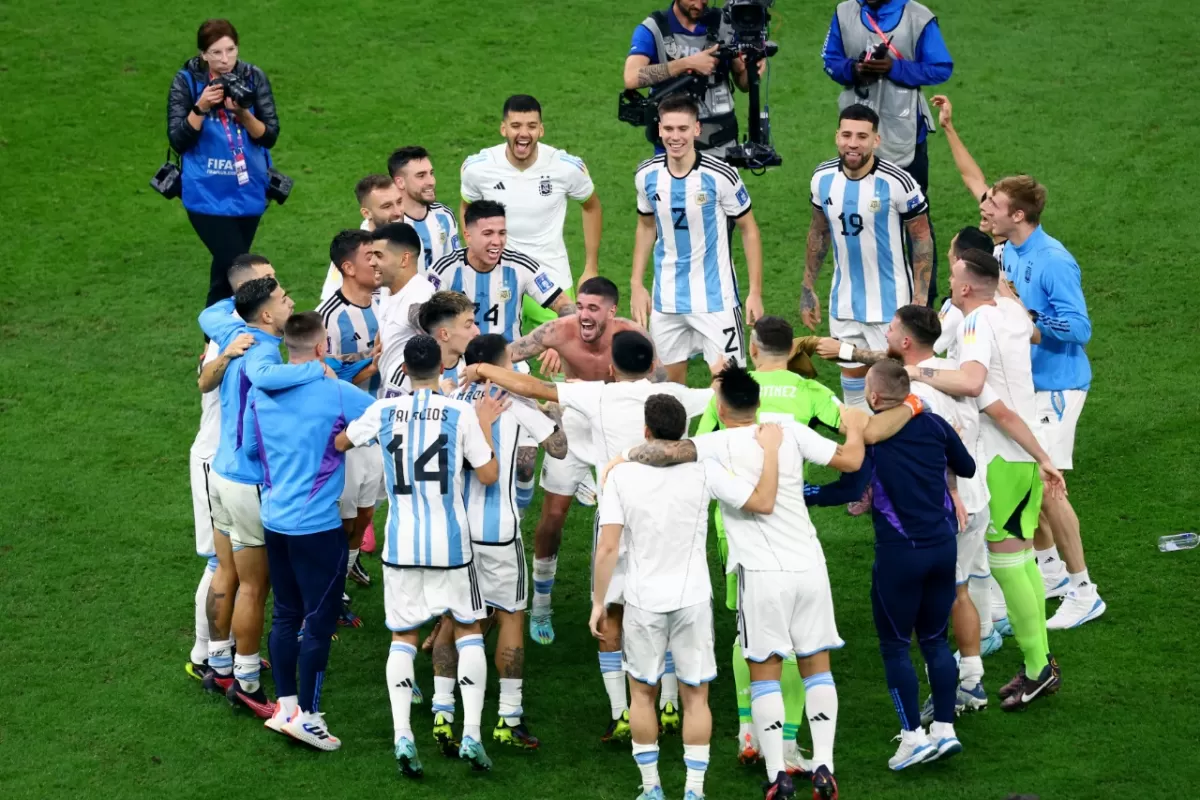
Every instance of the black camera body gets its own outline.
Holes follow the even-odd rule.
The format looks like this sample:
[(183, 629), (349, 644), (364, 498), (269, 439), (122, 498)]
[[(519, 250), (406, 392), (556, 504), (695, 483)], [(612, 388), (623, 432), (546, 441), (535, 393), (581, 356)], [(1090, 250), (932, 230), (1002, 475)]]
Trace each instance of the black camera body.
[(254, 103), (254, 92), (251, 87), (233, 72), (229, 72), (218, 77), (213, 82), (222, 86), (225, 97), (232, 99), (240, 108), (250, 108)]
[(182, 191), (182, 173), (178, 158), (168, 149), (166, 162), (156, 171), (150, 182), (150, 186), (167, 200), (181, 197)]

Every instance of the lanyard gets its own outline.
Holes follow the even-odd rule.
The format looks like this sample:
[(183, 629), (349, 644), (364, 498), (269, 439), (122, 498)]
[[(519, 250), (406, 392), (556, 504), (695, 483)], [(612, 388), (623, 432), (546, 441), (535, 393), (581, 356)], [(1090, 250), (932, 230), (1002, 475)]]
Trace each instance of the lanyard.
[(225, 109), (222, 108), (218, 110), (218, 116), (220, 120), (228, 143), (232, 154), (236, 156), (242, 153), (244, 149), (241, 130), (236, 121), (233, 122), (233, 130), (236, 134), (237, 141), (236, 148), (233, 139), (233, 135), (231, 134), (229, 121)]
[(870, 26), (881, 38), (886, 45), (888, 49), (896, 59), (903, 60), (903, 56), (892, 44), (889, 38), (882, 30), (878, 23), (870, 12), (864, 9), (864, 13)]

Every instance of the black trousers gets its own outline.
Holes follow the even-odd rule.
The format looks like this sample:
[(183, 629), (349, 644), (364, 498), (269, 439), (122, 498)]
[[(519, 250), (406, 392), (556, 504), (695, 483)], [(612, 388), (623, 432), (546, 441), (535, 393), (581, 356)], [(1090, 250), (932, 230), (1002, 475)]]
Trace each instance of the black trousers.
[[(913, 160), (905, 170), (918, 183), (928, 202), (929, 168), (929, 163), (927, 147), (928, 139), (916, 145)], [(938, 250), (930, 212), (930, 229), (933, 242), (933, 258), (928, 301), (930, 306), (936, 309), (937, 291)], [(911, 262), (911, 240), (907, 244)]]
[(212, 256), (208, 294), (205, 307), (233, 295), (227, 277), (227, 271), (234, 258), (250, 251), (261, 216), (237, 217), (209, 215), (188, 211), (188, 218), (197, 234)]

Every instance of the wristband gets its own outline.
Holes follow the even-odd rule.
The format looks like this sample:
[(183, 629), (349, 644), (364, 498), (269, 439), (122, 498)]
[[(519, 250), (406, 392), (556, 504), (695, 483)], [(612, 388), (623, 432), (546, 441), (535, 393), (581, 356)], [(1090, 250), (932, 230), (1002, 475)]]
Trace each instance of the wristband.
[(839, 360), (849, 362), (854, 360), (854, 344), (847, 342), (842, 342), (840, 345), (838, 354)]
[(621, 454), (621, 458), (626, 462), (631, 461), (631, 454), (634, 447), (630, 447), (625, 449)]
[(921, 413), (923, 411), (924, 407), (922, 400), (917, 396), (913, 394), (909, 394), (902, 403), (909, 407), (914, 417)]
[(207, 115), (203, 112), (197, 104), (193, 104), (191, 109), (192, 113), (194, 113), (198, 116), (203, 117)]

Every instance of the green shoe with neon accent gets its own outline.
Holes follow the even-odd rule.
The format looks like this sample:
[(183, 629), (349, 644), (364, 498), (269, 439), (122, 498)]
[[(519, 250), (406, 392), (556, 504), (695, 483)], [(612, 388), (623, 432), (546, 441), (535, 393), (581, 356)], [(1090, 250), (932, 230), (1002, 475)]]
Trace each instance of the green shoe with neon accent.
[(530, 733), (522, 719), (518, 718), (518, 725), (509, 725), (505, 718), (500, 718), (493, 730), (493, 739), (505, 745), (528, 750), (536, 750), (540, 745), (538, 738)]
[(679, 731), (681, 724), (681, 717), (679, 712), (674, 703), (668, 701), (660, 711), (659, 720), (661, 731), (665, 733), (674, 733)]
[(601, 742), (620, 741), (629, 741), (631, 737), (631, 731), (629, 719), (629, 713), (626, 709), (619, 718), (612, 720), (606, 731), (601, 738)]

